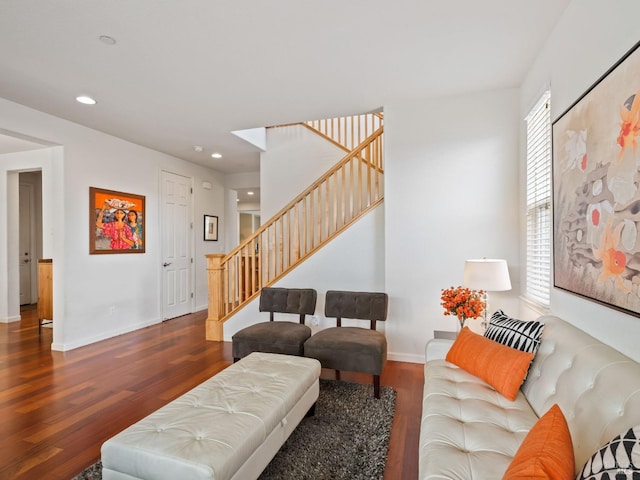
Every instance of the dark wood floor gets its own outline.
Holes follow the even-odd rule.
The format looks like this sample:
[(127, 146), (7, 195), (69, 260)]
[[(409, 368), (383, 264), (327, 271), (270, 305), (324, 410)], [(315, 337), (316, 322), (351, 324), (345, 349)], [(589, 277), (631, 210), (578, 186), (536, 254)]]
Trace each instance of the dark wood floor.
[[(205, 342), (205, 312), (199, 312), (67, 352), (51, 352), (52, 330), (44, 328), (39, 338), (35, 308), (28, 307), (22, 311), (22, 321), (0, 325), (0, 479), (31, 479), (68, 480), (100, 458), (100, 445), (108, 438), (202, 382), (231, 363), (231, 345), (227, 342)], [(423, 376), (422, 365), (389, 361), (382, 376), (382, 384), (394, 387), (398, 394), (385, 479), (416, 479)], [(343, 372), (343, 380), (370, 383), (370, 377)], [(333, 378), (331, 371), (323, 371), (322, 378)]]

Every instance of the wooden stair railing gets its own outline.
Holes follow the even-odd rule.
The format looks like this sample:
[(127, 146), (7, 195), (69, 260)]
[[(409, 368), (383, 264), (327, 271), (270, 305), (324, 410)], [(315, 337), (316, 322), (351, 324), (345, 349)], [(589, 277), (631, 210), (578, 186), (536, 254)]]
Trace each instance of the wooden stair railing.
[(209, 304), (206, 333), (206, 340), (223, 341), (223, 323), (258, 295), (263, 287), (271, 285), (363, 215), (379, 204), (383, 198), (383, 125), (377, 129), (333, 167), (227, 255), (219, 254), (208, 254)]
[(318, 120), (303, 122), (302, 125), (313, 131), (332, 143), (348, 152), (350, 152), (355, 149), (373, 133), (379, 129), (383, 124), (383, 114), (379, 112), (374, 113)]

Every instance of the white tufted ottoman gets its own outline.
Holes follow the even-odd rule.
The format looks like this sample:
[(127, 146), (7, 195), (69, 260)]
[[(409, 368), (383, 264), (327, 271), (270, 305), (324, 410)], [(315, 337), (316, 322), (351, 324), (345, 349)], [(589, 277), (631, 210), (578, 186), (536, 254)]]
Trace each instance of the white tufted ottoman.
[(165, 480), (188, 479), (242, 480), (257, 478), (317, 399), (319, 392), (320, 363), (314, 359), (285, 355), (254, 352), (105, 442), (102, 446), (103, 479), (130, 479)]

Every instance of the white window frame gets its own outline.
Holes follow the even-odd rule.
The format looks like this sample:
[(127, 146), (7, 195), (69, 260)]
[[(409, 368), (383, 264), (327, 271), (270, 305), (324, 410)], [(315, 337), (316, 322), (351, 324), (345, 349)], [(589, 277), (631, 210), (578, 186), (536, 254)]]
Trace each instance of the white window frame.
[(552, 250), (551, 245), (552, 191), (551, 181), (552, 143), (550, 105), (550, 92), (546, 91), (531, 110), (525, 119), (526, 127), (526, 192), (525, 196), (526, 212), (526, 241), (525, 298), (534, 305), (547, 310), (550, 303)]

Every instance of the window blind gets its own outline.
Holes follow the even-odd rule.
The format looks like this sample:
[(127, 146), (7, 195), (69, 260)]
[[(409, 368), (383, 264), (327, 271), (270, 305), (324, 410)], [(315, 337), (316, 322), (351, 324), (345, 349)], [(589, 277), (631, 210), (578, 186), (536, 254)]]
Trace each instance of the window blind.
[(532, 301), (545, 307), (549, 305), (551, 259), (551, 128), (550, 105), (550, 92), (546, 91), (526, 117), (527, 163), (526, 177), (527, 181), (526, 194), (527, 223), (526, 240), (526, 283), (525, 294)]

